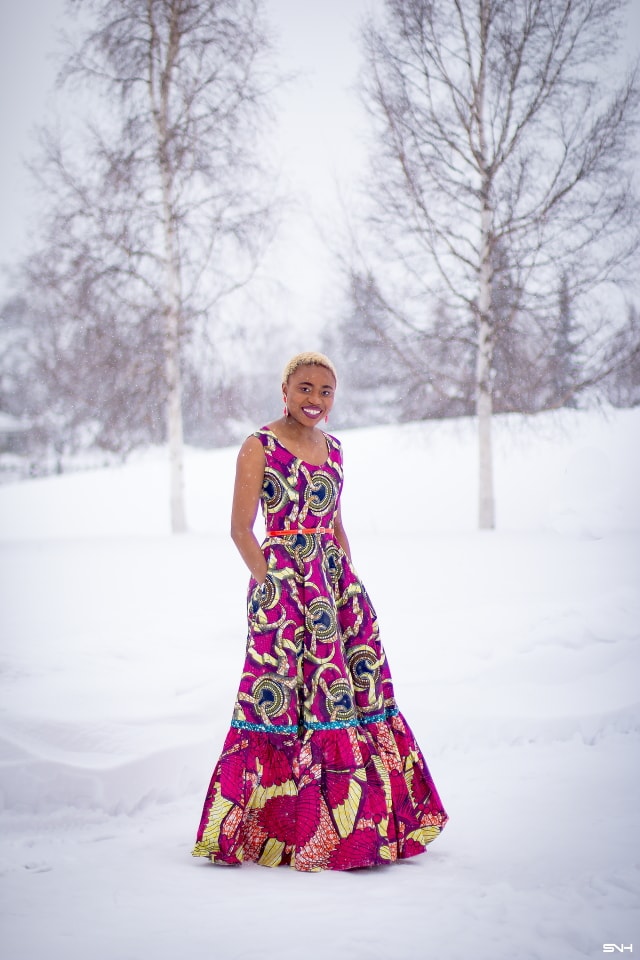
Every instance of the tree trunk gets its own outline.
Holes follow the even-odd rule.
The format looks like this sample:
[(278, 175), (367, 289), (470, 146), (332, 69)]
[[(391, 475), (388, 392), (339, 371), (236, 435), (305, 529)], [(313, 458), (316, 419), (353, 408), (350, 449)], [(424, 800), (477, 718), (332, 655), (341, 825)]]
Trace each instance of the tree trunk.
[(184, 495), (182, 397), (179, 342), (179, 316), (171, 305), (167, 311), (165, 334), (165, 370), (167, 390), (166, 407), (167, 431), (169, 450), (170, 478), (170, 504), (172, 533), (185, 533), (187, 528)]
[(474, 105), (475, 121), (477, 125), (480, 167), (482, 179), (481, 190), (479, 285), (478, 294), (478, 343), (476, 369), (476, 408), (478, 423), (479, 458), (478, 463), (478, 521), (480, 530), (495, 528), (495, 506), (493, 484), (493, 461), (491, 437), (493, 402), (493, 355), (494, 343), (492, 309), (493, 251), (492, 246), (493, 212), (491, 204), (491, 177), (488, 171), (485, 108), (486, 74), (488, 63), (488, 49), (490, 22), (490, 7), (482, 0), (479, 4), (480, 24), (480, 54), (478, 78)]
[(165, 268), (167, 301), (164, 344), (165, 356), (165, 369), (167, 393), (166, 404), (167, 432), (169, 449), (171, 528), (173, 533), (183, 533), (187, 530), (184, 497), (182, 393), (180, 358), (181, 330), (181, 308), (179, 255), (171, 212), (169, 176), (167, 170), (162, 170), (163, 190), (163, 220), (165, 247)]
[(491, 432), (492, 426), (492, 382), (493, 332), (491, 322), (491, 293), (492, 275), (490, 233), (492, 216), (488, 200), (485, 196), (481, 217), (481, 255), (479, 277), (478, 320), (478, 341), (476, 371), (476, 409), (478, 422), (479, 466), (478, 478), (479, 512), (478, 516), (480, 529), (493, 529), (495, 525), (495, 505), (493, 483), (492, 442)]
[(165, 323), (164, 342), (166, 386), (167, 390), (166, 409), (170, 472), (170, 504), (172, 533), (185, 533), (187, 528), (184, 495), (182, 396), (181, 373), (182, 307), (180, 254), (176, 234), (172, 167), (168, 149), (169, 137), (169, 96), (180, 44), (179, 12), (177, 8), (171, 11), (165, 63), (160, 73), (156, 72), (154, 58), (161, 47), (153, 19), (153, 7), (149, 5), (149, 18), (151, 36), (149, 66), (149, 88), (157, 138), (157, 150), (162, 196), (162, 223), (164, 239), (165, 303)]

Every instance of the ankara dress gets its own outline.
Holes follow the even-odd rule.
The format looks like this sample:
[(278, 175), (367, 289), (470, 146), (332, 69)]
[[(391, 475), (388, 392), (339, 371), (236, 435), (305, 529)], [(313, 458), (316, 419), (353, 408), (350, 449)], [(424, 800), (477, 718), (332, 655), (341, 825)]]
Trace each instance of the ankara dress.
[[(248, 591), (248, 635), (245, 661), (230, 728), (207, 792), (193, 855), (230, 865), (250, 860), (266, 866), (288, 864), (300, 871), (341, 870), (384, 864), (421, 853), (445, 826), (448, 819), (414, 736), (396, 705), (391, 678), (373, 606), (351, 563), (331, 531), (343, 481), (340, 441), (327, 434), (327, 461), (317, 466), (294, 457), (267, 427), (255, 433), (263, 445), (266, 460), (261, 502), (267, 530), (263, 548), (268, 564), (267, 580), (261, 587), (251, 578)], [(302, 531), (288, 534), (275, 532), (289, 529)]]

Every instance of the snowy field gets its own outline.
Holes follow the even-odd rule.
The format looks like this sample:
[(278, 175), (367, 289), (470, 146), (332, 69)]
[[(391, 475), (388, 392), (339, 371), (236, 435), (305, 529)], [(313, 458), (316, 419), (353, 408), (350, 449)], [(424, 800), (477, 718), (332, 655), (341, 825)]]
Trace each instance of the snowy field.
[(640, 948), (640, 414), (639, 410), (496, 418), (497, 532), (475, 531), (475, 436), (472, 422), (414, 424), (344, 432), (347, 480), (342, 509), (356, 564), (377, 609), (399, 702), (425, 753), (451, 821), (425, 856), (384, 869), (307, 875), (252, 866), (221, 868), (189, 856), (207, 784), (227, 730), (244, 653), (246, 573), (226, 533), (236, 451), (189, 452), (186, 468), (190, 535), (168, 536), (165, 459), (154, 451), (122, 468), (37, 480), (0, 488), (0, 602), (2, 633), (0, 676), (2, 837), (0, 843), (2, 958), (17, 960), (328, 960), (565, 960), (603, 957), (603, 944)]

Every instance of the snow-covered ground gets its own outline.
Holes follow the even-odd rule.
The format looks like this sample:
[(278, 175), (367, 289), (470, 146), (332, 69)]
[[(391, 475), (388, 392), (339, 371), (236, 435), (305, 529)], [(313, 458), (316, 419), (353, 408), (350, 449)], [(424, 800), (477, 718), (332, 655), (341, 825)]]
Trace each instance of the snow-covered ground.
[(604, 943), (640, 949), (640, 694), (640, 409), (496, 419), (497, 532), (475, 531), (475, 437), (473, 424), (465, 421), (373, 428), (344, 433), (347, 475), (343, 512), (358, 568), (377, 607), (399, 701), (425, 753), (452, 820), (424, 857), (379, 870), (306, 875), (248, 865), (228, 870), (189, 857), (206, 786), (226, 732), (243, 658), (245, 572), (226, 533), (236, 451), (189, 452), (186, 468), (191, 535), (171, 539), (167, 529), (166, 466), (161, 454), (151, 453), (122, 468), (37, 480), (0, 488), (1, 743), (2, 835), (0, 846), (2, 956), (10, 960), (257, 960), (271, 954), (279, 960), (569, 960), (602, 957)]

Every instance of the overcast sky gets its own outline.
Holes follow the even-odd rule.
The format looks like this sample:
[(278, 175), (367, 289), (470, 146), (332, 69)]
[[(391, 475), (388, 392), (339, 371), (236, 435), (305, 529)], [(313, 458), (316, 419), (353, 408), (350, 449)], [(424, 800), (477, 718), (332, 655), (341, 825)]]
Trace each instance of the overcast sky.
[[(299, 204), (297, 214), (290, 220), (267, 268), (282, 285), (281, 308), (292, 317), (319, 318), (331, 299), (331, 264), (314, 224), (319, 223), (326, 235), (341, 229), (336, 184), (347, 194), (354, 189), (367, 159), (362, 140), (367, 125), (354, 90), (360, 58), (357, 30), (365, 9), (383, 0), (267, 0), (271, 21), (280, 39), (280, 68), (300, 74), (283, 95), (279, 134), (287, 159), (285, 174), (289, 187)], [(32, 130), (35, 124), (45, 121), (51, 108), (55, 65), (50, 55), (56, 50), (56, 32), (63, 21), (65, 0), (0, 0), (0, 126), (2, 146), (0, 153), (0, 262), (11, 261), (26, 245), (33, 204), (23, 160), (33, 152)], [(627, 52), (640, 51), (640, 0), (631, 0)]]

